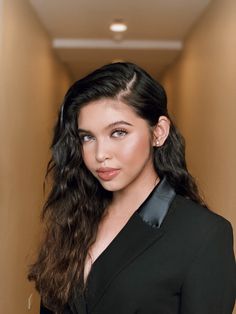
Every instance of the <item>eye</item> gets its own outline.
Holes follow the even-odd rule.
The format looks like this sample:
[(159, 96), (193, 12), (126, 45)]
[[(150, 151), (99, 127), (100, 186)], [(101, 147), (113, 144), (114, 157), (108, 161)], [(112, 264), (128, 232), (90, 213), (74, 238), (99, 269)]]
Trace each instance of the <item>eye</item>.
[(91, 141), (93, 138), (94, 137), (88, 134), (83, 134), (85, 135), (80, 135), (80, 139), (82, 143)]
[(112, 136), (117, 138), (124, 137), (128, 132), (124, 129), (117, 129), (112, 132)]

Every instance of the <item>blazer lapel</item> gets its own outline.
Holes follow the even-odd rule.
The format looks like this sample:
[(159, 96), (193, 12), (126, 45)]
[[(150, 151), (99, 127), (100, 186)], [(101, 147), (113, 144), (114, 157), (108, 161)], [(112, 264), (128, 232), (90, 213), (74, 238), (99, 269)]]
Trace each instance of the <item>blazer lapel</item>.
[[(75, 299), (69, 302), (70, 309), (73, 314), (87, 314), (87, 306), (86, 302), (85, 297), (84, 295), (80, 295), (79, 297), (73, 298)], [(62, 313), (65, 314), (67, 313)], [(78, 294), (79, 296), (79, 293)]]
[(79, 299), (74, 301), (76, 307), (81, 314), (86, 313), (85, 306), (83, 302), (87, 301), (88, 311), (92, 311), (106, 292), (111, 283), (120, 272), (146, 249), (159, 239), (163, 234), (165, 229), (165, 225), (164, 221), (170, 213), (169, 207), (175, 196), (175, 192), (164, 178), (153, 190), (144, 202), (134, 213), (126, 224), (109, 245), (94, 262), (87, 280), (87, 289), (85, 295), (85, 300)]

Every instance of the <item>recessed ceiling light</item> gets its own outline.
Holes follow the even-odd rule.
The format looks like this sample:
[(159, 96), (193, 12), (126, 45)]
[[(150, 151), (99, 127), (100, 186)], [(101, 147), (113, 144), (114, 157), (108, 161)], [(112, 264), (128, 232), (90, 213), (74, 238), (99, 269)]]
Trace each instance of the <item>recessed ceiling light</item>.
[(119, 20), (115, 21), (110, 25), (110, 30), (114, 32), (123, 32), (127, 30), (127, 25), (121, 21), (117, 21)]
[(124, 60), (122, 59), (114, 59), (113, 58), (112, 63), (124, 62)]

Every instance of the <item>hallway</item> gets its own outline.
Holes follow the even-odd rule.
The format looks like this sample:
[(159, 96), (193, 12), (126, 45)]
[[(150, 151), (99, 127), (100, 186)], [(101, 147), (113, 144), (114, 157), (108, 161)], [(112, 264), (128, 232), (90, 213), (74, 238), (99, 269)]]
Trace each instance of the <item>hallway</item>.
[[(88, 59), (84, 66), (73, 71), (66, 59), (71, 52), (63, 55), (62, 51), (52, 47), (52, 37), (27, 0), (0, 0), (0, 140), (1, 146), (0, 169), (1, 186), (0, 209), (0, 260), (1, 278), (0, 312), (6, 314), (23, 314), (29, 313), (38, 314), (39, 298), (32, 284), (26, 280), (27, 267), (31, 262), (36, 251), (41, 229), (39, 221), (41, 208), (44, 201), (43, 182), (46, 168), (50, 155), (49, 147), (51, 142), (52, 130), (59, 106), (68, 87), (79, 75), (89, 70), (88, 66), (95, 67), (95, 59)], [(188, 31), (183, 41), (183, 47), (172, 52), (165, 58), (162, 52), (152, 51), (152, 62), (160, 56), (166, 63), (159, 66), (156, 76), (166, 88), (172, 117), (186, 139), (188, 167), (198, 183), (208, 205), (215, 211), (230, 221), (234, 229), (234, 235), (236, 240), (236, 188), (235, 184), (236, 170), (236, 120), (236, 59), (236, 2), (232, 0), (213, 0)], [(134, 57), (134, 61), (144, 62), (141, 57), (150, 55), (138, 52)], [(87, 53), (87, 57), (93, 57), (93, 53)], [(146, 63), (147, 70), (151, 69), (150, 64)], [(133, 61), (131, 53), (128, 57)]]

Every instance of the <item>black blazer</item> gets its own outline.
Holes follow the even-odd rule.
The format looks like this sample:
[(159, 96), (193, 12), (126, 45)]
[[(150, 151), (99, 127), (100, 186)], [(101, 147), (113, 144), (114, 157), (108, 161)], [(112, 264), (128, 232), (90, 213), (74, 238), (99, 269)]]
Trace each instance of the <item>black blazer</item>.
[[(95, 261), (88, 278), (88, 287), (84, 296), (75, 298), (69, 302), (63, 314), (201, 314), (231, 314), (234, 306), (236, 293), (236, 268), (233, 247), (233, 232), (230, 222), (221, 216), (199, 205), (176, 194), (164, 178), (152, 192), (110, 244)], [(49, 313), (41, 306), (41, 313)]]

